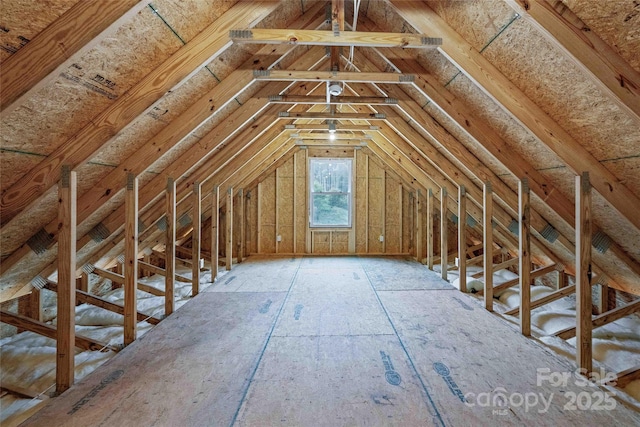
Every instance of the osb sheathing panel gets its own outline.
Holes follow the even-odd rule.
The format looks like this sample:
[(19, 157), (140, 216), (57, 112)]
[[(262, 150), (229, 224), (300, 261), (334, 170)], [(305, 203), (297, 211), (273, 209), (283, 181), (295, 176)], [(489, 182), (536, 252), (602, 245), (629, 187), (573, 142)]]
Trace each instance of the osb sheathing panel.
[(368, 239), (369, 237), (368, 248), (370, 253), (383, 253), (383, 242), (379, 242), (379, 236), (384, 234), (384, 220), (385, 198), (385, 173), (383, 169), (374, 162), (369, 161), (369, 172), (368, 189), (369, 193), (368, 200)]
[(385, 229), (384, 233), (385, 243), (385, 251), (389, 253), (401, 253), (402, 226), (401, 222), (402, 216), (402, 189), (397, 181), (386, 174), (385, 185), (385, 192), (386, 196), (384, 200), (385, 206)]
[(104, 109), (179, 48), (181, 44), (164, 24), (152, 14), (149, 8), (145, 8), (119, 29), (113, 37), (106, 39), (75, 62), (56, 79), (33, 96), (21, 107), (5, 117), (0, 125), (3, 130), (3, 146), (44, 154), (49, 154), (73, 135)]
[(78, 2), (78, 0), (54, 0), (44, 1), (22, 0), (3, 0), (0, 4), (0, 64), (7, 58), (18, 50)]
[(247, 200), (247, 234), (246, 238), (247, 242), (247, 246), (246, 250), (248, 254), (258, 253), (257, 242), (257, 225), (259, 220), (257, 215), (258, 209), (257, 186), (247, 192), (248, 199)]
[(312, 253), (317, 254), (326, 254), (331, 253), (330, 246), (331, 232), (327, 231), (312, 231)]
[(278, 168), (276, 175), (276, 183), (277, 187), (276, 200), (277, 218), (278, 222), (277, 227), (277, 233), (281, 236), (281, 240), (278, 244), (278, 251), (284, 253), (293, 253), (293, 241), (294, 237), (293, 233), (294, 213), (294, 198), (293, 175), (294, 171), (293, 158), (291, 158)]
[(585, 78), (578, 68), (561, 54), (559, 50), (552, 48), (544, 37), (537, 32), (525, 19), (516, 22), (488, 47), (484, 54), (496, 67), (537, 104), (587, 150), (600, 160), (622, 157), (633, 155), (639, 155), (637, 142), (640, 138), (640, 131), (629, 116), (623, 112), (611, 101), (607, 100), (593, 83)]
[(636, 0), (593, 1), (589, 0), (562, 0), (584, 23), (610, 46), (614, 48), (635, 70), (640, 70), (640, 34), (640, 3)]
[[(41, 162), (45, 156), (36, 154), (18, 153), (4, 150), (4, 145), (0, 149), (0, 153), (2, 153), (0, 163), (0, 188), (6, 188), (15, 182), (18, 178)], [(3, 132), (5, 128), (1, 128)]]
[(349, 231), (333, 231), (331, 234), (331, 253), (338, 254), (345, 254), (349, 252)]
[(275, 213), (276, 199), (275, 171), (265, 178), (259, 186), (260, 209), (259, 207), (260, 217), (258, 218), (259, 224), (260, 242), (259, 253), (275, 253), (276, 241), (275, 243), (276, 223)]
[(402, 253), (414, 253), (415, 225), (414, 221), (415, 211), (415, 205), (414, 192), (410, 192), (402, 188), (402, 247), (401, 249)]

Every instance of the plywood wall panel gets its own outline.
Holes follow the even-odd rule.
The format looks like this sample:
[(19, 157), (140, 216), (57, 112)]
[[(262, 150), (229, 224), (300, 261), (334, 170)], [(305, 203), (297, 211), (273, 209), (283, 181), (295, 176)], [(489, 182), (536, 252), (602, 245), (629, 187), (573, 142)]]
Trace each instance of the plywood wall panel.
[(279, 253), (293, 253), (294, 227), (293, 228), (294, 221), (294, 191), (293, 180), (294, 168), (293, 157), (282, 165), (278, 170), (276, 174), (277, 178), (277, 193), (276, 199), (278, 216), (277, 217), (278, 223), (277, 228), (277, 232), (281, 237), (281, 241), (277, 243)]
[(260, 243), (259, 252), (264, 253), (275, 253), (276, 249), (275, 233), (276, 233), (276, 198), (275, 172), (271, 174), (261, 183), (259, 191), (260, 215), (258, 219), (259, 223)]
[(348, 231), (333, 231), (331, 234), (331, 253), (336, 254), (344, 254), (348, 253), (349, 233)]
[(387, 173), (385, 181), (386, 204), (385, 221), (385, 252), (390, 253), (401, 253), (401, 243), (402, 226), (401, 222), (402, 216), (402, 194), (399, 182), (392, 178)]
[(415, 255), (415, 240), (416, 236), (415, 213), (415, 200), (414, 193), (403, 189), (402, 192), (402, 238), (401, 253), (410, 253)]
[(312, 254), (331, 254), (331, 233), (328, 231), (312, 231)]
[(385, 171), (374, 162), (369, 162), (369, 181), (368, 186), (369, 196), (368, 217), (369, 221), (368, 226), (368, 245), (369, 253), (380, 253), (384, 252), (384, 242), (379, 242), (379, 236), (385, 233), (384, 227), (385, 221), (384, 217), (386, 200), (385, 193)]
[(247, 191), (247, 232), (246, 236), (247, 242), (246, 250), (248, 255), (255, 253), (258, 253), (257, 242), (257, 227), (258, 219), (257, 215), (258, 211), (258, 199), (257, 186)]

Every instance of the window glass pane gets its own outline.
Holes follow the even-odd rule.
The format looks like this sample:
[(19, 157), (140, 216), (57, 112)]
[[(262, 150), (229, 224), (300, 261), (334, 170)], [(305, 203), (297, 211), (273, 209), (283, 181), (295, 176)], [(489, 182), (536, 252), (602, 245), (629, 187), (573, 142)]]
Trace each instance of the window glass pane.
[(314, 160), (311, 162), (312, 192), (350, 192), (350, 182), (351, 166), (350, 161), (340, 160)]
[(350, 224), (349, 217), (350, 217), (349, 208), (349, 194), (314, 194), (312, 208), (312, 224), (315, 226), (346, 226)]
[(328, 159), (310, 159), (310, 190), (311, 194), (310, 203), (310, 221), (312, 227), (351, 227), (351, 185), (352, 163), (351, 159)]

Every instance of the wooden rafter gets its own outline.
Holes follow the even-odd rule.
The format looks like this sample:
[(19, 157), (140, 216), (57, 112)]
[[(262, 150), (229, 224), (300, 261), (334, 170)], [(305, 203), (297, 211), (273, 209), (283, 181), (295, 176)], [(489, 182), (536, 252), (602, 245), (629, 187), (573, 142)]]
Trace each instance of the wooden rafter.
[(587, 25), (583, 22), (560, 0), (505, 0), (512, 8), (532, 24), (555, 45), (561, 47), (572, 61), (587, 72), (609, 98), (629, 113), (640, 123), (640, 73), (632, 67), (612, 48), (606, 43), (593, 31), (589, 31)]
[(0, 77), (0, 86), (2, 93), (0, 100), (0, 112), (5, 116), (20, 106), (29, 95), (52, 81), (65, 68), (78, 57), (115, 32), (117, 28), (147, 5), (147, 1), (135, 0), (112, 0), (106, 9), (100, 2), (86, 1), (78, 2), (42, 31), (27, 44), (3, 62)]
[(192, 74), (226, 49), (231, 44), (223, 30), (244, 23), (249, 24), (266, 16), (276, 8), (278, 3), (263, 1), (258, 2), (239, 2), (175, 53), (154, 69), (135, 85), (70, 138), (58, 146), (58, 148), (3, 192), (0, 202), (3, 212), (1, 223), (2, 227), (36, 200), (56, 182), (56, 165), (68, 164), (75, 168), (83, 164), (92, 157), (122, 129), (135, 118), (141, 114), (163, 94), (190, 77)]
[(541, 141), (550, 149), (576, 174), (584, 170), (590, 170), (592, 186), (633, 225), (640, 230), (640, 216), (636, 214), (640, 209), (640, 198), (631, 191), (576, 140), (495, 67), (492, 63), (467, 42), (425, 3), (399, 0), (390, 0), (398, 13), (411, 25), (417, 29), (435, 31), (443, 37), (443, 44), (438, 49), (466, 75), (516, 119), (524, 125)]

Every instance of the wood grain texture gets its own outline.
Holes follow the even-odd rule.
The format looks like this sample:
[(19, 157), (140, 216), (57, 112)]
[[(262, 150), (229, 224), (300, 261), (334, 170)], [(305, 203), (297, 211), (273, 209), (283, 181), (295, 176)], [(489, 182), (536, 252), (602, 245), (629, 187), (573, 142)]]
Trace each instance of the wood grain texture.
[(62, 163), (69, 164), (75, 168), (83, 164), (95, 154), (126, 125), (141, 114), (170, 89), (187, 79), (213, 58), (229, 46), (231, 42), (223, 30), (244, 23), (249, 24), (273, 11), (277, 4), (272, 2), (239, 2), (233, 7), (130, 89), (112, 104), (94, 118), (84, 127), (61, 145), (45, 159), (3, 192), (0, 202), (3, 212), (1, 223), (5, 224), (32, 203), (56, 182), (56, 170)]
[(529, 337), (531, 333), (531, 311), (530, 307), (531, 301), (531, 279), (530, 275), (531, 269), (531, 247), (530, 224), (530, 190), (526, 179), (521, 179), (518, 184), (519, 202), (518, 208), (519, 214), (519, 253), (518, 264), (520, 295), (520, 329), (522, 334)]
[(592, 371), (593, 358), (592, 351), (592, 306), (591, 273), (591, 246), (592, 236), (591, 223), (592, 219), (590, 174), (585, 172), (575, 178), (576, 222), (575, 226), (576, 238), (576, 338), (576, 363), (579, 369), (584, 369), (587, 374)]
[(133, 173), (127, 175), (125, 199), (125, 230), (124, 235), (125, 239), (124, 286), (125, 297), (124, 298), (124, 344), (128, 345), (135, 341), (137, 337), (137, 295), (138, 262), (138, 180)]
[(58, 244), (58, 276), (57, 317), (56, 368), (56, 393), (61, 393), (67, 390), (74, 383), (75, 361), (75, 324), (76, 290), (76, 256), (77, 224), (76, 220), (77, 182), (77, 173), (70, 170), (69, 166), (63, 166), (61, 173), (60, 182), (58, 186), (58, 217), (60, 233), (60, 238)]
[(636, 214), (640, 209), (640, 199), (566, 131), (510, 81), (492, 64), (470, 45), (426, 4), (408, 1), (392, 0), (393, 5), (400, 15), (419, 31), (428, 29), (438, 33), (445, 39), (439, 50), (472, 80), (488, 93), (510, 112), (512, 116), (522, 123), (550, 149), (576, 174), (584, 170), (590, 170), (592, 186), (629, 221), (640, 230), (640, 216)]
[(167, 180), (165, 199), (166, 229), (165, 234), (165, 316), (171, 315), (175, 308), (175, 257), (176, 235), (176, 184), (174, 179), (170, 177)]
[(493, 297), (494, 293), (493, 282), (493, 207), (493, 195), (491, 182), (486, 181), (483, 186), (483, 261), (484, 301), (484, 306), (487, 311), (493, 311)]
[(192, 208), (192, 225), (193, 227), (191, 235), (192, 275), (192, 296), (199, 294), (200, 282), (200, 269), (201, 247), (202, 210), (202, 197), (201, 184), (197, 181), (193, 183)]
[(77, 3), (14, 54), (3, 61), (0, 82), (2, 93), (0, 100), (0, 109), (4, 116), (21, 104), (20, 98), (31, 92), (34, 87), (41, 87), (50, 82), (56, 74), (54, 71), (59, 70), (69, 63), (70, 59), (87, 51), (115, 31), (120, 24), (146, 6), (146, 2), (139, 0), (112, 0), (106, 8), (100, 2), (90, 1), (81, 1)]

